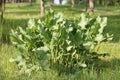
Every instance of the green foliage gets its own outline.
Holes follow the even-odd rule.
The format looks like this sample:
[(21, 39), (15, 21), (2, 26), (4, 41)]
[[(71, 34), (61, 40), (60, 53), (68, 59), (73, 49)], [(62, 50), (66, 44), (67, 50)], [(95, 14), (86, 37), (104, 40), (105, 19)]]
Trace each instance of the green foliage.
[(68, 19), (64, 19), (61, 13), (54, 15), (54, 11), (51, 10), (51, 11), (47, 13), (44, 20), (38, 20), (36, 23), (34, 19), (30, 19), (28, 23), (28, 27), (25, 30), (20, 27), (19, 26), (16, 30), (12, 30), (11, 36), (11, 40), (12, 42), (18, 50), (19, 50), (20, 54), (16, 59), (11, 58), (10, 61), (12, 62), (16, 62), (23, 73), (24, 70), (25, 72), (30, 74), (32, 70), (36, 71), (40, 69), (41, 70), (57, 69), (59, 72), (59, 73), (63, 72), (70, 73), (78, 72), (85, 68), (89, 68), (93, 67), (94, 63), (100, 59), (98, 58), (103, 56), (103, 57), (107, 55), (106, 53), (102, 54), (98, 54), (97, 52), (93, 52), (93, 49), (102, 42), (104, 42), (112, 39), (110, 35), (107, 33), (106, 35), (104, 32), (104, 27), (105, 27), (107, 23), (107, 19), (106, 17), (102, 18), (98, 16), (99, 17), (92, 18), (88, 15), (90, 14), (81, 14), (80, 17), (81, 18), (69, 20)]

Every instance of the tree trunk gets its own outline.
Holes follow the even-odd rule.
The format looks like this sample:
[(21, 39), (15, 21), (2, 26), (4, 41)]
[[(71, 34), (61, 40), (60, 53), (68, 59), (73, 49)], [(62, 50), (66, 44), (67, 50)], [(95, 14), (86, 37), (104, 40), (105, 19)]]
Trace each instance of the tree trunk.
[(44, 18), (45, 14), (45, 9), (44, 4), (44, 0), (41, 0), (41, 18)]
[(94, 11), (94, 1), (93, 0), (89, 0), (89, 3), (90, 11), (93, 15)]
[(30, 6), (32, 6), (32, 0), (29, 0)]
[(74, 8), (75, 4), (75, 0), (71, 0), (71, 8)]
[(0, 21), (4, 20), (3, 19), (3, 14), (5, 7), (4, 9), (5, 0), (1, 0), (0, 3), (0, 13), (1, 13), (0, 17)]
[(87, 12), (88, 8), (88, 0), (84, 0), (85, 8), (85, 12)]
[(54, 3), (54, 0), (50, 0), (50, 7), (51, 9)]
[(59, 3), (62, 4), (62, 0), (59, 0)]
[(102, 5), (102, 0), (99, 0), (99, 4)]

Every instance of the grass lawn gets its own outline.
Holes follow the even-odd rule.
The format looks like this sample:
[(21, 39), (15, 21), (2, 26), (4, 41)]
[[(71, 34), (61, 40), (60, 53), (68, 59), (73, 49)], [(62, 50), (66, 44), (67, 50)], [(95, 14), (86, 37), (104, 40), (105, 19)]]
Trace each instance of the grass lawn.
[[(63, 75), (59, 76), (58, 75), (56, 71), (47, 71), (49, 72), (41, 71), (36, 73), (32, 73), (32, 76), (28, 77), (27, 75), (20, 75), (18, 72), (17, 64), (16, 66), (15, 63), (10, 63), (9, 60), (11, 57), (15, 57), (18, 53), (19, 54), (17, 51), (10, 43), (9, 35), (11, 28), (14, 29), (18, 26), (27, 27), (27, 23), (30, 18), (40, 19), (40, 13), (39, 4), (33, 4), (33, 6), (29, 6), (29, 4), (25, 3), (17, 4), (17, 3), (15, 4), (6, 4), (6, 7), (3, 21), (0, 25), (0, 40), (1, 38), (0, 45), (0, 80), (71, 80), (74, 76), (62, 74)], [(103, 61), (99, 62), (99, 67), (103, 70), (100, 70), (99, 74), (95, 74), (97, 73), (93, 70), (92, 69), (89, 73), (86, 71), (84, 71), (80, 74), (76, 74), (76, 80), (120, 80), (120, 30), (120, 6), (114, 6), (106, 7), (96, 6), (95, 9), (95, 16), (97, 15), (104, 16), (108, 17), (108, 24), (106, 28), (105, 27), (105, 32), (112, 34), (114, 34), (113, 39), (111, 42), (101, 44), (100, 46), (99, 44), (99, 48), (98, 52), (101, 53), (110, 53), (110, 56), (103, 59)], [(80, 13), (84, 12), (84, 6), (82, 5), (76, 5), (75, 8), (71, 9), (70, 5), (54, 5), (53, 8), (57, 14), (57, 12), (61, 12), (63, 13), (65, 18), (77, 18), (80, 14)], [(48, 5), (46, 7), (48, 10)]]

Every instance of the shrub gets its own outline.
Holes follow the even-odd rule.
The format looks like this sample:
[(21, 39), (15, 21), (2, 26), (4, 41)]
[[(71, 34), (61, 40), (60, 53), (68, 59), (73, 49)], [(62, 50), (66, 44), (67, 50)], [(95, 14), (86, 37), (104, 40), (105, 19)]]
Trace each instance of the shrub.
[(90, 14), (81, 14), (80, 17), (81, 18), (69, 20), (68, 19), (64, 19), (60, 13), (56, 15), (55, 15), (53, 11), (51, 9), (51, 11), (47, 13), (44, 20), (38, 20), (38, 22), (35, 22), (34, 19), (30, 19), (28, 23), (28, 27), (25, 28), (27, 29), (21, 29), (23, 28), (19, 27), (15, 30), (12, 30), (11, 36), (11, 40), (12, 42), (19, 51), (20, 53), (20, 55), (16, 58), (15, 59), (11, 58), (10, 61), (13, 62), (15, 61), (18, 65), (21, 70), (21, 71), (25, 71), (25, 73), (31, 73), (31, 71), (42, 70), (57, 69), (61, 74), (61, 72), (72, 73), (79, 71), (80, 71), (85, 68), (89, 68), (93, 66), (94, 62), (95, 62), (102, 56), (106, 56), (106, 54), (98, 54), (97, 52), (93, 52), (94, 48), (102, 42), (104, 42), (112, 39), (110, 35), (104, 33), (104, 26), (105, 28), (107, 22), (107, 18), (105, 17), (102, 18), (98, 16), (99, 17), (92, 18), (88, 15)]

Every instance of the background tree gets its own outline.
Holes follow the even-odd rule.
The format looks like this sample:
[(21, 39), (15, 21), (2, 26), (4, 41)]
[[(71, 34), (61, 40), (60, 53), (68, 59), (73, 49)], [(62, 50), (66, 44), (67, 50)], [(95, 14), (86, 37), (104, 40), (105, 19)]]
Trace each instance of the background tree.
[(75, 0), (71, 0), (71, 7), (74, 8), (75, 2)]
[(50, 7), (51, 9), (54, 3), (54, 0), (50, 0)]
[(94, 0), (84, 0), (85, 8), (85, 12), (87, 12), (88, 8), (88, 3), (89, 5), (91, 14), (95, 13), (94, 12)]
[(88, 6), (88, 0), (84, 0), (85, 8), (85, 12), (87, 12)]
[(1, 15), (0, 16), (2, 22), (3, 16), (4, 9), (5, 1), (6, 0), (0, 0), (0, 9)]
[(44, 6), (45, 0), (41, 0), (40, 3), (41, 8), (40, 6), (41, 10), (41, 18), (44, 18), (45, 14), (45, 7)]
[(59, 0), (59, 3), (62, 4), (62, 1), (64, 0)]
[(29, 0), (30, 6), (32, 6), (32, 0)]
[(93, 15), (94, 11), (94, 1), (93, 0), (89, 0), (89, 3), (90, 11)]
[(99, 0), (99, 4), (102, 5), (102, 0)]

